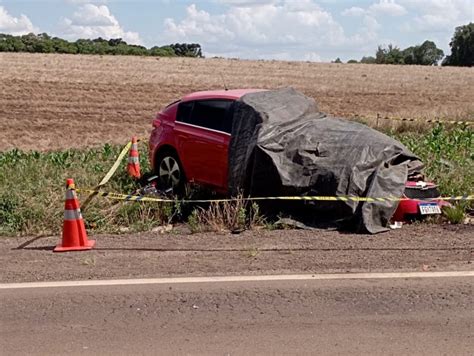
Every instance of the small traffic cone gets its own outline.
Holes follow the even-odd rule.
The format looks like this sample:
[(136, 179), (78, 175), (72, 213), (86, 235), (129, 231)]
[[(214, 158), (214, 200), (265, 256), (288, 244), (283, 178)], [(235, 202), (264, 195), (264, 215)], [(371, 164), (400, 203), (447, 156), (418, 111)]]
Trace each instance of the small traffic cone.
[(141, 176), (140, 169), (139, 156), (137, 139), (134, 135), (134, 137), (132, 137), (132, 144), (129, 153), (127, 168), (127, 171), (130, 176), (135, 179), (139, 179)]
[(55, 247), (54, 252), (78, 251), (91, 249), (95, 244), (95, 240), (88, 240), (84, 223), (81, 213), (79, 202), (76, 195), (74, 180), (72, 179), (67, 179), (66, 184), (66, 193), (64, 219), (62, 237), (62, 242)]

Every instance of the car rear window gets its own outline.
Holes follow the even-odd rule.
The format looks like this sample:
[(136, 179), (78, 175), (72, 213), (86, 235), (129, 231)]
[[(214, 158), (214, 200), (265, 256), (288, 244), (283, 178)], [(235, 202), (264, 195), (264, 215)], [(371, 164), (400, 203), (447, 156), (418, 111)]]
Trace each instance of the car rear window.
[(205, 128), (230, 133), (232, 125), (231, 119), (232, 117), (230, 108), (234, 100), (201, 100), (203, 101), (183, 102), (179, 105), (177, 117), (177, 121), (187, 123)]

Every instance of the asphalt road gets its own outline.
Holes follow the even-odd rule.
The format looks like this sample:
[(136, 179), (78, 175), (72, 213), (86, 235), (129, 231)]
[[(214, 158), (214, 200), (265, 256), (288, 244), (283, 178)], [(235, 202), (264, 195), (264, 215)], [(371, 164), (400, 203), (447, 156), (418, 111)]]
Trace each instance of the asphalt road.
[(54, 287), (48, 288), (0, 289), (0, 353), (4, 355), (27, 354), (114, 354), (215, 354), (219, 355), (260, 354), (360, 354), (472, 355), (474, 348), (474, 328), (473, 277), (329, 280), (302, 280), (160, 284), (113, 286)]

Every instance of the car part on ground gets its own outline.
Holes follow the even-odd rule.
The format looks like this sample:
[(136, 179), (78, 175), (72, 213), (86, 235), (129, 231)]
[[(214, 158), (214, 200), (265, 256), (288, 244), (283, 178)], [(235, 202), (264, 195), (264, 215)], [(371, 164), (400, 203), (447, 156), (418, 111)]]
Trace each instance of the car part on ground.
[(407, 181), (405, 185), (405, 189), (403, 197), (408, 199), (400, 201), (400, 202), (392, 218), (393, 221), (409, 221), (422, 218), (428, 215), (434, 215), (441, 214), (441, 208), (445, 206), (450, 206), (450, 203), (440, 200), (431, 200), (441, 197), (438, 188), (434, 183), (421, 181)]

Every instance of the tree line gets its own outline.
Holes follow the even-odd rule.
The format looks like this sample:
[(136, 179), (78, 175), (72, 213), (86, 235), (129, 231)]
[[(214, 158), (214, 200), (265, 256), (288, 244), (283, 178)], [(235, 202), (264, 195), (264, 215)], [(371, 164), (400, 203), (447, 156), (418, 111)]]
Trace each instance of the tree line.
[(110, 55), (128, 55), (151, 56), (165, 56), (170, 57), (174, 56), (187, 57), (202, 57), (202, 49), (200, 44), (177, 43), (164, 46), (156, 46), (149, 48), (143, 46), (128, 44), (120, 38), (107, 40), (102, 38), (92, 39), (80, 39), (73, 42), (57, 37), (51, 37), (47, 33), (35, 34), (31, 33), (26, 35), (18, 36), (6, 34), (0, 34), (0, 52), (18, 52), (41, 53), (87, 54)]
[[(201, 45), (194, 43), (178, 43), (165, 46), (155, 46), (148, 48), (138, 45), (128, 44), (120, 38), (107, 40), (102, 38), (90, 39), (80, 39), (73, 42), (57, 37), (52, 37), (45, 33), (36, 35), (31, 33), (26, 35), (18, 36), (6, 34), (0, 34), (0, 52), (60, 53), (77, 54), (122, 55), (157, 56), (203, 57)], [(348, 63), (386, 64), (409, 65), (438, 65), (441, 60), (441, 65), (456, 66), (474, 66), (474, 22), (466, 25), (457, 27), (450, 43), (451, 54), (445, 57), (443, 50), (439, 49), (434, 42), (428, 40), (419, 45), (409, 47), (402, 50), (398, 47), (391, 44), (387, 46), (378, 46), (375, 56), (365, 56), (359, 61), (351, 59)], [(334, 63), (343, 63), (338, 57)]]
[[(440, 63), (444, 66), (474, 66), (474, 22), (467, 25), (456, 27), (454, 34), (450, 43), (451, 53), (445, 57), (443, 50), (439, 49), (434, 42), (428, 40), (419, 45), (407, 47), (405, 50), (391, 44), (387, 46), (378, 46), (375, 56), (371, 56), (363, 57), (359, 62), (356, 60), (349, 60), (348, 63), (385, 64), (410, 65), (436, 65)], [(337, 63), (343, 63), (338, 57), (334, 62)]]

